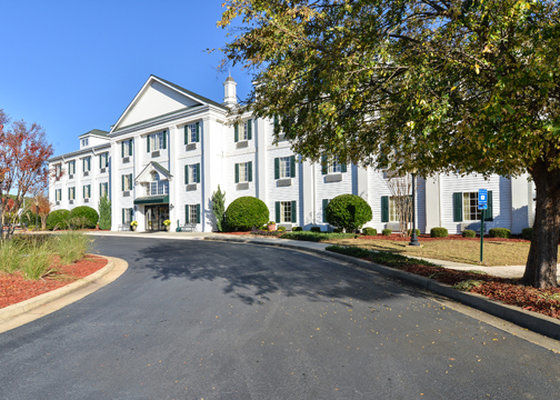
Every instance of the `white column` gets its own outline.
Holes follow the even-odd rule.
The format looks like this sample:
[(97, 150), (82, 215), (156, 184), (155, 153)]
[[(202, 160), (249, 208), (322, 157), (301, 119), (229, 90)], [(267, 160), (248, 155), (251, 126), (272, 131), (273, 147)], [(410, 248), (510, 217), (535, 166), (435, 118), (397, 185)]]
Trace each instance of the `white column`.
[(217, 172), (213, 168), (212, 164), (213, 154), (213, 139), (212, 135), (218, 130), (214, 128), (215, 123), (207, 117), (202, 120), (201, 147), (201, 197), (200, 201), (201, 207), (201, 228), (203, 232), (211, 232), (213, 228), (212, 211), (209, 204), (214, 190), (214, 182), (216, 181), (212, 175)]
[(120, 144), (119, 142), (111, 141), (110, 157), (109, 190), (110, 191), (111, 209), (111, 230), (116, 231), (121, 221), (120, 207), (118, 200), (120, 197), (120, 179), (118, 174), (119, 166), (121, 161)]
[(425, 231), (429, 232), (431, 228), (441, 226), (441, 213), (440, 190), (440, 179), (439, 174), (425, 179), (425, 209), (426, 219), (425, 217), (426, 224)]
[(511, 231), (515, 234), (520, 233), (522, 229), (533, 225), (531, 220), (533, 212), (532, 197), (532, 188), (528, 179), (528, 175), (524, 173), (524, 175), (510, 179), (511, 185)]
[(267, 155), (267, 151), (266, 151), (270, 136), (272, 133), (270, 127), (270, 122), (261, 118), (256, 120), (256, 131), (255, 135), (256, 145), (256, 158), (255, 167), (253, 173), (257, 188), (256, 193), (256, 197), (267, 203), (268, 183)]
[(178, 155), (180, 147), (183, 144), (181, 132), (176, 126), (171, 126), (169, 129), (168, 146), (169, 144), (169, 160), (168, 164), (171, 177), (169, 179), (169, 207), (170, 231), (173, 232), (177, 229), (177, 222), (180, 218), (180, 191), (184, 190), (179, 177)]
[(303, 188), (303, 201), (300, 206), (303, 211), (303, 219), (300, 226), (304, 228), (309, 228), (309, 226), (314, 224), (315, 210), (315, 191), (316, 189), (313, 181), (314, 169), (313, 165), (308, 161), (303, 161), (302, 166), (301, 183), (300, 188)]

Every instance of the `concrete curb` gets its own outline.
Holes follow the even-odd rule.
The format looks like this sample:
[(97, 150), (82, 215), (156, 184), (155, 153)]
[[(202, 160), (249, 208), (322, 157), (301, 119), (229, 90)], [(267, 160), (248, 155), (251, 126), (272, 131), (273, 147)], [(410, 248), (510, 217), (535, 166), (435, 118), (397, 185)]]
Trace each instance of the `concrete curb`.
[(371, 271), (377, 272), (390, 277), (398, 279), (413, 285), (433, 292), (482, 311), (553, 339), (560, 340), (560, 321), (556, 319), (534, 312), (524, 310), (518, 307), (496, 302), (478, 294), (459, 291), (450, 286), (425, 277), (342, 254), (285, 243), (273, 243), (256, 239), (248, 239), (225, 237), (221, 238), (209, 237), (205, 240), (232, 242), (280, 247), (311, 252), (352, 264)]
[(0, 309), (0, 333), (10, 330), (58, 310), (67, 305), (79, 300), (106, 285), (114, 281), (124, 273), (128, 267), (128, 263), (122, 259), (103, 256), (108, 259), (107, 265), (94, 273), (62, 287), (42, 294), (21, 302)]

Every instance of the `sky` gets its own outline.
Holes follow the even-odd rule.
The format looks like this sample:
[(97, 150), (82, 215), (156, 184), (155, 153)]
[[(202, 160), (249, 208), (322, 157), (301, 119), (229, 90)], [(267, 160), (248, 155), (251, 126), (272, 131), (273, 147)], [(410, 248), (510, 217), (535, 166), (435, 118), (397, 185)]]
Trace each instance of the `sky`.
[(55, 155), (78, 150), (78, 136), (92, 129), (109, 130), (151, 74), (161, 77), (218, 102), (223, 101), (223, 83), (229, 71), (238, 83), (238, 96), (243, 98), (250, 92), (250, 79), (248, 73), (237, 67), (218, 70), (223, 56), (219, 51), (209, 54), (207, 49), (220, 48), (226, 42), (226, 31), (215, 26), (222, 13), (221, 0), (146, 1), (106, 0), (52, 1), (0, 0), (0, 35), (2, 42), (0, 49), (0, 108), (13, 119), (39, 123), (46, 130), (47, 140), (53, 145)]

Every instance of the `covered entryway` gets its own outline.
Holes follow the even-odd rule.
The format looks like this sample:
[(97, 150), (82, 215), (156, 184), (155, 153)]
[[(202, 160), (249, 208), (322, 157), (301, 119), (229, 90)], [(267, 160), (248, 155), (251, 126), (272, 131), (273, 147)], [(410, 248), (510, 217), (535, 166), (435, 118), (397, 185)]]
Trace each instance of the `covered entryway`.
[(145, 220), (146, 224), (145, 229), (147, 231), (161, 231), (166, 230), (164, 223), (164, 221), (169, 219), (169, 205), (158, 205), (145, 205)]
[(169, 191), (169, 181), (172, 177), (167, 169), (156, 162), (150, 162), (140, 173), (135, 180), (139, 192), (145, 196), (135, 198), (134, 203), (140, 214), (144, 217), (138, 219), (140, 231), (153, 232), (167, 230), (164, 222), (170, 218)]

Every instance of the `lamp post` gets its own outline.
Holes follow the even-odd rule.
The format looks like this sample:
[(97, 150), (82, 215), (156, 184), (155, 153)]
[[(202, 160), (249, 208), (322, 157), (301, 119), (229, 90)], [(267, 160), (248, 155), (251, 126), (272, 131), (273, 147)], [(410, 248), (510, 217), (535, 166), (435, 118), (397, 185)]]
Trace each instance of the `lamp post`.
[(412, 173), (412, 229), (411, 238), (409, 244), (411, 246), (420, 246), (420, 244), (417, 237), (416, 230), (416, 207), (415, 202), (416, 192), (416, 187), (415, 183), (416, 179), (415, 173)]

